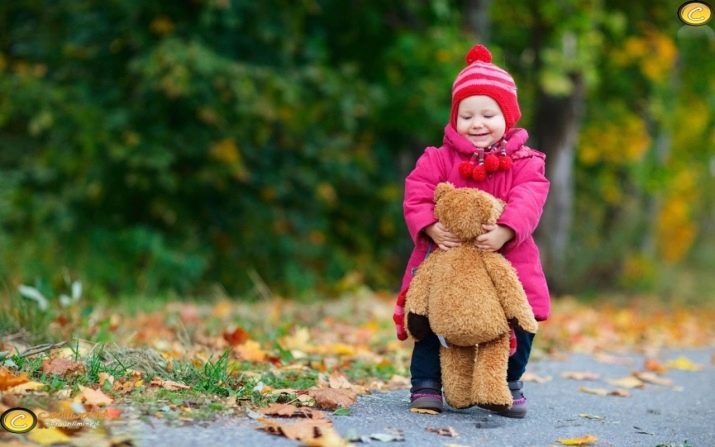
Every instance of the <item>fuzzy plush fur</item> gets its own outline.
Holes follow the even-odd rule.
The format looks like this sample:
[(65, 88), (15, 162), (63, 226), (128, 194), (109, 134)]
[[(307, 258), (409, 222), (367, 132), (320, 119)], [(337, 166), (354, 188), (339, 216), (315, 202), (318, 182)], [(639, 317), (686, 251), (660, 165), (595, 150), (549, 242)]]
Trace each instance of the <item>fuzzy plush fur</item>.
[(417, 270), (406, 296), (405, 326), (412, 337), (419, 340), (431, 330), (445, 338), (450, 347), (440, 347), (441, 372), (445, 396), (448, 404), (455, 408), (464, 408), (477, 405), (497, 410), (509, 408), (513, 402), (506, 380), (509, 346), (510, 322), (531, 333), (537, 332), (537, 323), (515, 270), (501, 254), (481, 251), (474, 246), (475, 239), (483, 233), (482, 224), (495, 224), (505, 204), (484, 191), (472, 188), (455, 188), (449, 183), (440, 183), (435, 190), (435, 215), (446, 228), (462, 240), (461, 247), (432, 253)]

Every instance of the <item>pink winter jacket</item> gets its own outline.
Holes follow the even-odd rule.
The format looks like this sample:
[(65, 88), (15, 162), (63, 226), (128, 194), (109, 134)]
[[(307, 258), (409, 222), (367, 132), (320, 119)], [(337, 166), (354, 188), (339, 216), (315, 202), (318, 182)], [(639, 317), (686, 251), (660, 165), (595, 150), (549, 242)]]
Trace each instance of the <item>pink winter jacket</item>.
[(537, 320), (546, 320), (550, 312), (550, 297), (537, 246), (532, 236), (539, 222), (549, 189), (549, 182), (545, 176), (545, 154), (524, 145), (528, 137), (527, 130), (517, 128), (509, 130), (506, 135), (506, 152), (514, 160), (511, 170), (494, 172), (485, 180), (480, 182), (462, 177), (458, 171), (459, 164), (470, 159), (475, 150), (473, 145), (456, 131), (451, 125), (446, 125), (442, 147), (428, 147), (417, 161), (416, 166), (406, 179), (403, 207), (405, 219), (410, 235), (415, 245), (405, 271), (393, 318), (395, 322), (398, 338), (405, 339), (407, 335), (404, 329), (404, 300), (406, 292), (418, 266), (436, 246), (422, 230), (437, 221), (434, 215), (434, 190), (439, 182), (448, 181), (459, 187), (477, 187), (506, 202), (506, 208), (497, 223), (514, 229), (515, 235), (500, 251), (516, 270)]

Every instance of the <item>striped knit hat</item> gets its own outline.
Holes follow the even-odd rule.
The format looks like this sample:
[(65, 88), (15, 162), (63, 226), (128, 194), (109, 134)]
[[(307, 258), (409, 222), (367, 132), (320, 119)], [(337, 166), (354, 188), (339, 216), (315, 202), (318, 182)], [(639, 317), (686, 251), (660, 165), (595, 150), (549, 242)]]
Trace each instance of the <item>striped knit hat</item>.
[(459, 73), (452, 86), (452, 102), (450, 120), (451, 125), (456, 129), (457, 114), (459, 105), (462, 100), (473, 95), (486, 95), (495, 100), (501, 109), (504, 116), (507, 130), (513, 127), (521, 116), (517, 95), (515, 82), (508, 72), (491, 63), (492, 57), (490, 52), (485, 46), (477, 44), (466, 55), (467, 66)]

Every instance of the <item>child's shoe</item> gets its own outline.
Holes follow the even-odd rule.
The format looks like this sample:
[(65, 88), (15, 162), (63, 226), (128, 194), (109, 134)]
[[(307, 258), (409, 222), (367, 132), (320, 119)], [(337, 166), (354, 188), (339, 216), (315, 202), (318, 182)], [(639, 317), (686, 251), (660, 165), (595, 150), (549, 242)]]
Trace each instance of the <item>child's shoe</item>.
[(413, 386), (411, 390), (410, 403), (410, 410), (430, 410), (440, 413), (443, 409), (442, 393), (440, 389), (433, 386)]
[(521, 381), (508, 382), (509, 388), (512, 394), (513, 402), (510, 408), (497, 412), (501, 416), (513, 418), (524, 418), (527, 412), (527, 400), (523, 393), (523, 382)]

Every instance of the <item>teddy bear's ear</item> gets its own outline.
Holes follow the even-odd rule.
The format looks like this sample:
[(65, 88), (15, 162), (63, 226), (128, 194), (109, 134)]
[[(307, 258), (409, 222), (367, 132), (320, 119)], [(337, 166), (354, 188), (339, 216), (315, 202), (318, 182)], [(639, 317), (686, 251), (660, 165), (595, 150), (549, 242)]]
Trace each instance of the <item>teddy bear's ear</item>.
[(455, 189), (453, 185), (449, 182), (443, 182), (438, 184), (434, 192), (434, 199), (435, 203), (446, 193)]

